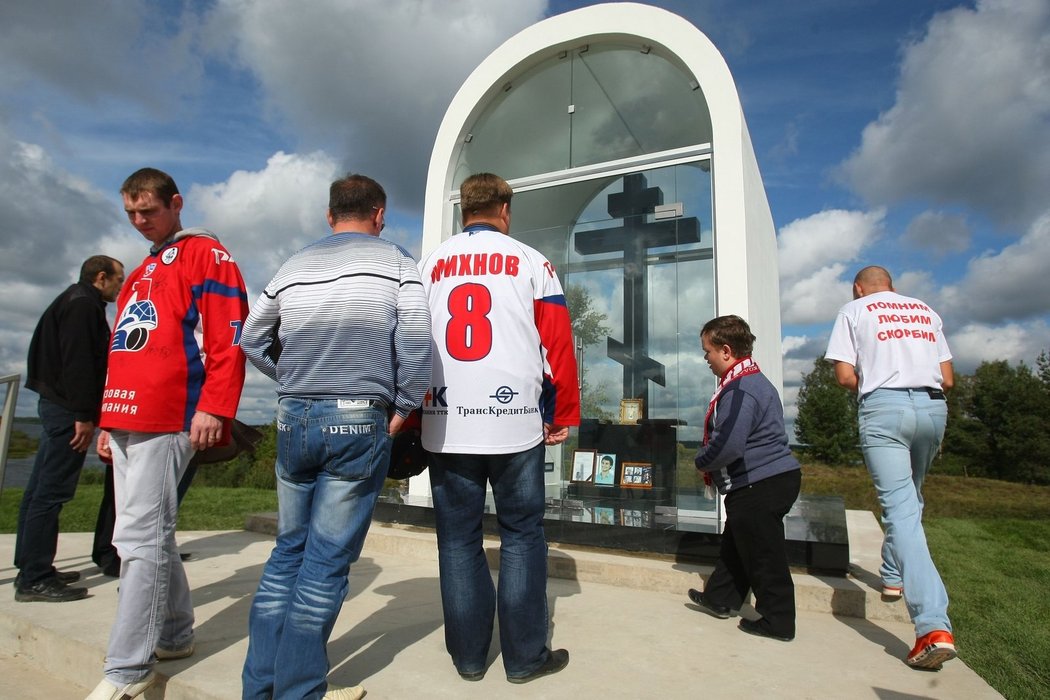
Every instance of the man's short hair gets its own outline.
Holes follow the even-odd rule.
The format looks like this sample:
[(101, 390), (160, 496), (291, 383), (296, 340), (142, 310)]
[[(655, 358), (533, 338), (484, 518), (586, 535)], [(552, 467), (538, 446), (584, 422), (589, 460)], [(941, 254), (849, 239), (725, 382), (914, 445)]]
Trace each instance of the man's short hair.
[(855, 276), (854, 283), (858, 283), (867, 287), (874, 286), (881, 286), (892, 287), (892, 278), (889, 272), (886, 268), (875, 265), (871, 265), (860, 270)]
[(510, 204), (513, 195), (513, 191), (507, 182), (502, 178), (491, 173), (479, 173), (470, 176), (460, 185), (460, 207), (464, 216), (483, 214), (494, 214), (502, 204)]
[(712, 344), (718, 346), (728, 345), (734, 357), (741, 358), (751, 355), (753, 351), (753, 345), (756, 338), (751, 332), (748, 323), (742, 318), (735, 315), (715, 317), (706, 323), (701, 332), (701, 336), (708, 336), (708, 341)]
[(79, 282), (89, 285), (93, 283), (99, 272), (104, 272), (107, 277), (111, 276), (116, 273), (118, 265), (122, 266), (121, 262), (111, 257), (103, 255), (95, 255), (85, 260), (81, 267)]
[(127, 178), (120, 189), (120, 193), (134, 199), (145, 193), (153, 193), (166, 207), (170, 207), (173, 196), (179, 193), (176, 183), (170, 175), (158, 169), (146, 167), (137, 171)]
[(369, 217), (373, 209), (386, 208), (386, 193), (380, 184), (371, 178), (358, 174), (349, 174), (333, 182), (330, 187), (330, 195), (328, 208), (333, 220), (338, 221), (349, 219), (363, 219)]

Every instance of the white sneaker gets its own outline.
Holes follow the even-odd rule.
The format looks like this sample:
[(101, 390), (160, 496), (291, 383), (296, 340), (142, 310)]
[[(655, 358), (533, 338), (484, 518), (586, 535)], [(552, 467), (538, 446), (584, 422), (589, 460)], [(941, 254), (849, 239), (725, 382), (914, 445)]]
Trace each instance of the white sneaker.
[(146, 677), (138, 681), (118, 687), (105, 677), (85, 700), (129, 700), (140, 695), (156, 681), (156, 674), (151, 671)]
[(897, 600), (903, 596), (903, 587), (895, 585), (883, 583), (881, 594), (884, 598)]
[(321, 700), (359, 700), (366, 695), (365, 689), (361, 686), (356, 686), (347, 688), (329, 685), (327, 691)]

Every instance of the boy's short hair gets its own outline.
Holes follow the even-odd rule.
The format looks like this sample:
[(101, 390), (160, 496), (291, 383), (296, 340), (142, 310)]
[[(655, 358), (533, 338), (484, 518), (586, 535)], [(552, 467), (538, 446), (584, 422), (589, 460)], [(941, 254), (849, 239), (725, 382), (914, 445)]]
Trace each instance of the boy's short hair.
[(735, 315), (728, 315), (713, 318), (705, 324), (701, 332), (701, 336), (708, 336), (709, 342), (718, 346), (728, 345), (734, 357), (741, 358), (751, 355), (753, 351), (753, 345), (756, 338), (751, 332), (748, 323), (742, 318)]
[(495, 213), (502, 204), (510, 204), (513, 195), (513, 191), (507, 182), (502, 178), (491, 173), (477, 173), (467, 178), (460, 186), (460, 207), (464, 216)]
[(160, 170), (147, 167), (136, 171), (125, 180), (120, 190), (120, 194), (128, 196), (133, 199), (147, 192), (155, 195), (166, 207), (170, 208), (173, 196), (179, 193), (176, 183), (170, 175)]

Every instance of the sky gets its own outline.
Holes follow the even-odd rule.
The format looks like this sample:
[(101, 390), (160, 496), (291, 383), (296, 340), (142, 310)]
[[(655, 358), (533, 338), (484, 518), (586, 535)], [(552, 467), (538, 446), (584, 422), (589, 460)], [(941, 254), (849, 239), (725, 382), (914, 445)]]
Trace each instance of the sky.
[[(346, 171), (365, 172), (381, 182), (389, 195), (386, 236), (419, 255), (425, 177), (433, 142), (445, 110), (464, 79), (501, 43), (537, 21), (595, 3), (563, 0), (231, 0), (141, 1), (19, 0), (0, 4), (0, 319), (0, 375), (23, 374), (30, 336), (42, 310), (76, 277), (82, 260), (100, 252), (137, 266), (148, 246), (124, 217), (118, 190), (125, 176), (146, 164), (172, 173), (186, 199), (182, 222), (214, 229), (240, 264), (253, 302), (280, 263), (298, 248), (324, 235), (328, 183)], [(801, 377), (824, 351), (836, 310), (851, 297), (852, 276), (866, 264), (882, 264), (893, 273), (897, 291), (924, 299), (942, 315), (958, 372), (971, 373), (983, 361), (1033, 362), (1050, 344), (1050, 8), (1046, 0), (811, 0), (794, 4), (776, 0), (669, 0), (651, 3), (689, 19), (720, 49), (734, 77), (769, 199), (778, 238), (786, 414), (790, 427)], [(274, 385), (250, 368), (239, 416), (252, 424), (271, 420), (275, 403)], [(36, 395), (22, 389), (17, 415), (35, 416)]]

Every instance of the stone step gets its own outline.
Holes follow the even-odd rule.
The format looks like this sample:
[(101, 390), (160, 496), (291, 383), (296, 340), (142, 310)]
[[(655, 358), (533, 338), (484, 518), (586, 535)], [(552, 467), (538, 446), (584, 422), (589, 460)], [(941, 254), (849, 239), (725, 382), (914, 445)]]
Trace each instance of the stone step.
[[(870, 511), (846, 511), (850, 556), (850, 573), (844, 577), (793, 571), (797, 609), (874, 620), (909, 622), (903, 601), (883, 601), (878, 572), (883, 531)], [(580, 581), (588, 581), (642, 590), (684, 594), (690, 588), (702, 588), (701, 581), (711, 573), (713, 566), (676, 562), (668, 556), (621, 553), (609, 549), (583, 548), (551, 542), (548, 563), (548, 576)], [(382, 523), (372, 523), (365, 548), (420, 558), (438, 559), (434, 530), (417, 526)], [(276, 535), (276, 512), (251, 515), (246, 522), (246, 530)], [(499, 543), (497, 538), (485, 537), (485, 546), (490, 568), (499, 569)]]

